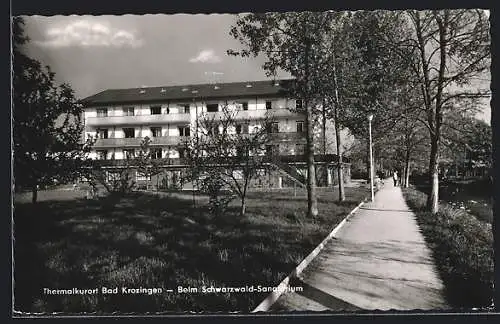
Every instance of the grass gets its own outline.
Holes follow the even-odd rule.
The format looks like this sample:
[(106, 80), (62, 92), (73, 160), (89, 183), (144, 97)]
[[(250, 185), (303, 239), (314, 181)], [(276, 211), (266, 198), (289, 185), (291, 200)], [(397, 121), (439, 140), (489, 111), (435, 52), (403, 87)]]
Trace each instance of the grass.
[(469, 309), (474, 308), (482, 308), (491, 306), (494, 293), (494, 261), (493, 235), (491, 225), (478, 219), (465, 211), (445, 203), (441, 203), (439, 212), (435, 215), (425, 211), (426, 194), (412, 188), (404, 189), (404, 195), (409, 206), (416, 214), (419, 225), (428, 245), (432, 251), (439, 272), (445, 286), (445, 293), (450, 304), (455, 308)]
[[(190, 194), (164, 194), (158, 196), (139, 193), (114, 201), (105, 198), (98, 200), (85, 200), (78, 197), (78, 192), (68, 191), (40, 192), (41, 201), (35, 206), (27, 202), (29, 195), (16, 197), (14, 216), (15, 226), (15, 309), (22, 312), (121, 313), (174, 312), (197, 311), (213, 312), (222, 311), (252, 311), (268, 293), (177, 293), (177, 287), (235, 287), (249, 285), (276, 286), (345, 216), (367, 193), (366, 189), (346, 188), (347, 201), (341, 204), (333, 202), (337, 196), (332, 190), (320, 191), (319, 196), (319, 215), (314, 219), (306, 219), (307, 200), (304, 191), (299, 191), (295, 198), (293, 191), (252, 192), (248, 194), (247, 214), (244, 218), (238, 217), (238, 201), (233, 202), (226, 216), (214, 218), (207, 212), (206, 197), (197, 197), (195, 207)], [(153, 288), (174, 289), (173, 293), (130, 295), (45, 295), (42, 288), (69, 289), (74, 288), (85, 289), (106, 287)]]

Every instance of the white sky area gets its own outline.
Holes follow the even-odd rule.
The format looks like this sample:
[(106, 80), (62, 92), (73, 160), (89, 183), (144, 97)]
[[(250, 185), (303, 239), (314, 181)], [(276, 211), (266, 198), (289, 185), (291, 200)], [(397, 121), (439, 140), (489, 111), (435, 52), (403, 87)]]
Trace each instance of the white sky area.
[[(25, 31), (31, 40), (26, 48), (29, 55), (47, 65), (54, 71), (59, 82), (66, 82), (70, 84), (80, 99), (107, 89), (116, 88), (129, 88), (145, 86), (162, 86), (198, 83), (251, 81), (268, 79), (261, 67), (264, 62), (263, 58), (245, 58), (229, 56), (225, 53), (229, 49), (239, 49), (240, 44), (229, 35), (230, 28), (236, 21), (236, 16), (228, 14), (177, 14), (173, 15), (72, 16), (33, 16), (25, 17)], [(488, 104), (480, 118), (490, 121), (491, 109)], [(277, 78), (287, 78), (291, 75), (282, 73)]]

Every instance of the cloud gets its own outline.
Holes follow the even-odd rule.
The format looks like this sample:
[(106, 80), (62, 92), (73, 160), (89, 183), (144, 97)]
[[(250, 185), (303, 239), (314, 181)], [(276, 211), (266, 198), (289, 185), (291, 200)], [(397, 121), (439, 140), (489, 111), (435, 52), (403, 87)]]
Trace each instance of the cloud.
[(87, 20), (78, 20), (61, 27), (51, 28), (46, 31), (46, 40), (35, 42), (42, 46), (57, 47), (80, 46), (85, 47), (99, 46), (104, 47), (138, 47), (142, 45), (142, 41), (136, 38), (134, 33), (124, 30), (113, 28), (105, 24), (94, 22)]
[(221, 62), (221, 58), (215, 54), (216, 53), (212, 50), (206, 49), (208, 50), (202, 50), (197, 56), (190, 59), (189, 62), (194, 63), (217, 63)]

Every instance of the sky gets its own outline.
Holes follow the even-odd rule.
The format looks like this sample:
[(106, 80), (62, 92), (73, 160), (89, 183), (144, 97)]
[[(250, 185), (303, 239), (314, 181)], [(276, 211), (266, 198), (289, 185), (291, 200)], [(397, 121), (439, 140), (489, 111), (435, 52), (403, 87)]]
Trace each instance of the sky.
[[(80, 98), (85, 97), (110, 88), (131, 88), (145, 86), (161, 86), (217, 82), (231, 82), (267, 79), (261, 67), (264, 62), (262, 58), (246, 58), (227, 56), (226, 50), (239, 48), (239, 43), (229, 35), (230, 26), (236, 22), (236, 16), (227, 14), (197, 15), (178, 14), (174, 15), (150, 15), (96, 16), (54, 16), (50, 17), (36, 16), (25, 17), (25, 31), (31, 40), (26, 49), (30, 56), (46, 64), (50, 65), (60, 82), (68, 82)], [(284, 73), (278, 77), (290, 77)]]
[[(31, 40), (26, 47), (27, 54), (47, 65), (55, 72), (57, 81), (69, 83), (75, 91), (77, 98), (83, 98), (107, 89), (118, 88), (135, 88), (143, 86), (162, 86), (217, 82), (255, 81), (268, 79), (261, 67), (265, 58), (245, 58), (229, 56), (225, 53), (229, 49), (239, 49), (240, 43), (229, 35), (230, 28), (236, 21), (237, 16), (228, 14), (188, 14), (158, 15), (86, 16), (25, 16), (25, 32)], [(488, 103), (479, 117), (489, 122), (492, 113)], [(278, 78), (290, 78), (289, 74), (281, 73)]]

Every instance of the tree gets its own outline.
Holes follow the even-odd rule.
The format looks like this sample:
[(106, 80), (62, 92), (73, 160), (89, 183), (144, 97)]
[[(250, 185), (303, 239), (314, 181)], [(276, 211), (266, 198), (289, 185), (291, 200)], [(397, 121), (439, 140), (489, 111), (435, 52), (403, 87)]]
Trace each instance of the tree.
[(88, 151), (81, 138), (83, 127), (81, 122), (82, 108), (75, 97), (74, 93), (70, 86), (66, 84), (59, 85), (55, 84), (55, 76), (48, 66), (44, 67), (37, 61), (23, 54), (21, 47), (30, 40), (24, 35), (23, 22), (22, 18), (16, 17), (13, 22), (13, 114), (14, 163), (16, 188), (30, 187), (32, 192), (32, 202), (36, 203), (39, 186), (51, 184), (55, 181), (65, 182), (74, 180), (78, 176)]
[(457, 175), (459, 170), (458, 165), (463, 165), (463, 177), (467, 170), (471, 171), (475, 168), (479, 168), (488, 171), (492, 165), (492, 130), (490, 125), (483, 121), (477, 119), (473, 116), (458, 115), (448, 117), (447, 123), (443, 127), (442, 135), (443, 139), (442, 142), (443, 146), (442, 153), (442, 162), (448, 162), (455, 165), (455, 175)]
[(218, 114), (211, 115), (207, 113), (198, 119), (195, 135), (187, 145), (188, 160), (193, 172), (193, 180), (200, 179), (203, 188), (209, 193), (212, 207), (215, 211), (221, 211), (232, 197), (219, 199), (221, 193), (224, 188), (228, 188), (239, 197), (241, 202), (240, 215), (244, 217), (246, 210), (246, 197), (251, 180), (259, 176), (259, 172), (268, 168), (269, 162), (264, 154), (266, 146), (270, 140), (268, 133), (272, 118), (267, 116), (252, 128), (246, 121), (240, 121), (237, 117), (238, 111), (226, 104)]
[[(104, 166), (110, 162), (108, 161), (94, 160), (90, 160), (85, 163), (84, 171), (82, 174), (94, 190), (97, 191), (99, 185), (105, 188), (106, 191), (114, 197), (119, 197), (128, 194), (135, 188), (136, 182), (134, 179), (133, 174), (137, 169), (137, 163), (134, 158), (127, 155), (123, 160), (115, 160), (113, 156), (112, 160), (117, 164), (115, 168), (111, 169)], [(89, 139), (88, 141), (92, 144), (96, 139)]]
[(140, 149), (134, 161), (137, 168), (138, 173), (146, 177), (147, 181), (147, 189), (149, 189), (149, 185), (153, 176), (158, 175), (162, 171), (161, 167), (161, 163), (159, 159), (155, 155), (155, 153), (151, 145), (154, 142), (147, 136), (143, 138), (140, 144)]
[[(331, 21), (331, 31), (323, 43), (325, 60), (322, 87), (323, 92), (328, 109), (328, 116), (334, 121), (337, 137), (338, 153), (340, 160), (343, 154), (340, 134), (341, 130), (345, 125), (358, 138), (367, 138), (367, 115), (374, 114), (373, 131), (374, 146), (385, 150), (381, 144), (387, 140), (389, 134), (394, 131), (396, 125), (402, 122), (403, 111), (401, 106), (396, 99), (408, 80), (407, 66), (409, 58), (402, 58), (383, 45), (385, 34), (398, 35), (401, 27), (398, 20), (393, 18), (385, 12), (374, 12), (360, 11), (355, 13), (347, 12), (337, 13)], [(339, 184), (339, 199), (343, 200), (343, 188)], [(364, 149), (367, 162), (369, 150)], [(339, 179), (342, 174), (339, 168)]]
[(307, 187), (308, 201), (308, 217), (315, 217), (318, 213), (316, 193), (316, 181), (314, 157), (314, 141), (313, 136), (314, 118), (317, 111), (316, 107), (321, 107), (322, 98), (320, 89), (322, 80), (323, 66), (322, 43), (330, 30), (330, 21), (334, 16), (333, 12), (292, 12), (284, 13), (246, 14), (240, 17), (236, 23), (231, 29), (230, 34), (241, 43), (244, 48), (240, 51), (229, 50), (227, 54), (245, 57), (264, 54), (267, 60), (262, 67), (268, 76), (275, 76), (278, 70), (288, 71), (296, 80), (289, 89), (289, 95), (303, 100), (303, 110), (306, 116), (305, 130), (306, 134)]
[(427, 208), (433, 213), (438, 213), (439, 191), (439, 158), (442, 139), (442, 126), (450, 112), (456, 111), (457, 105), (461, 100), (474, 98), (483, 96), (486, 92), (479, 89), (475, 90), (470, 87), (471, 81), (489, 69), (490, 55), (490, 42), (488, 18), (483, 10), (447, 10), (418, 11), (414, 10), (405, 12), (408, 22), (409, 29), (396, 40), (392, 39), (391, 44), (397, 44), (396, 50), (402, 55), (407, 55), (408, 50), (418, 55), (413, 55), (414, 61), (411, 70), (415, 79), (418, 80), (422, 103), (421, 108), (426, 116), (420, 121), (428, 128), (430, 140), (429, 175), (432, 186), (431, 192), (428, 197)]
[[(342, 42), (338, 42), (341, 37), (340, 31), (346, 19), (342, 13), (336, 19), (332, 19), (332, 29), (330, 33), (330, 37), (323, 44), (327, 63), (324, 75), (324, 81), (322, 91), (324, 98), (322, 110), (324, 119), (328, 117), (334, 121), (335, 138), (336, 146), (336, 151), (338, 159), (338, 165), (337, 169), (338, 175), (339, 201), (345, 201), (343, 173), (343, 154), (341, 136), (341, 122), (340, 115), (343, 111), (339, 94), (338, 73), (337, 73), (340, 55), (339, 51), (346, 50), (341, 46)], [(324, 126), (326, 126), (326, 122), (324, 121)], [(326, 107), (330, 107), (329, 111)]]

